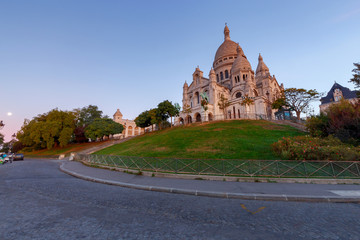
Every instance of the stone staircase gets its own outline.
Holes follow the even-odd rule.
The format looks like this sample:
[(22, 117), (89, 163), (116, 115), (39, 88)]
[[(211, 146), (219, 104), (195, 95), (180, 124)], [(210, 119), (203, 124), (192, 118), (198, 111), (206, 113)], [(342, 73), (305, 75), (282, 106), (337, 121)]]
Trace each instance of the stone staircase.
[(127, 141), (135, 137), (128, 137), (123, 139), (117, 140), (111, 140), (107, 141), (102, 144), (86, 149), (78, 152), (76, 153), (83, 154), (90, 154), (100, 150), (111, 146), (117, 144)]
[(277, 124), (288, 125), (298, 129), (302, 131), (307, 132), (305, 125), (301, 123), (297, 123), (289, 120), (269, 120), (272, 122)]

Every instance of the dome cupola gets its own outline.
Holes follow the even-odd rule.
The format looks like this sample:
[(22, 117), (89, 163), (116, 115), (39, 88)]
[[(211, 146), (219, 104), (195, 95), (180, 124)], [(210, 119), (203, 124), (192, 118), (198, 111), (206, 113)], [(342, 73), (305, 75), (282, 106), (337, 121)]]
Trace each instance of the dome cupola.
[(233, 64), (231, 69), (231, 73), (233, 73), (239, 71), (252, 71), (251, 66), (244, 53), (242, 49), (238, 43), (237, 48), (237, 57)]
[(236, 55), (236, 51), (237, 43), (236, 43), (230, 39), (230, 31), (227, 25), (225, 25), (224, 32), (224, 41), (217, 50), (215, 55), (214, 62), (214, 69), (215, 67), (215, 62), (224, 58), (225, 57), (235, 57)]
[(256, 74), (263, 72), (269, 72), (269, 69), (263, 61), (263, 59), (261, 55), (262, 54), (259, 54), (258, 61), (258, 65), (256, 70)]

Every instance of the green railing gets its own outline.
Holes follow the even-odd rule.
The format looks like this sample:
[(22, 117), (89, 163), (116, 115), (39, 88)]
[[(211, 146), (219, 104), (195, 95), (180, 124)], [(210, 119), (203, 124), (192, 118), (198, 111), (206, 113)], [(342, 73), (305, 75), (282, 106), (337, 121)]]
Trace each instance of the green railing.
[(120, 156), (102, 155), (98, 155), (76, 154), (75, 160), (80, 161), (84, 161), (91, 164), (108, 166), (113, 167), (131, 170), (182, 174), (205, 175), (227, 176), (246, 177), (275, 177), (284, 178), (289, 177), (312, 178), (360, 178), (360, 162), (338, 161), (304, 161), (282, 160), (225, 160), (203, 159), (187, 159), (165, 158), (143, 157)]

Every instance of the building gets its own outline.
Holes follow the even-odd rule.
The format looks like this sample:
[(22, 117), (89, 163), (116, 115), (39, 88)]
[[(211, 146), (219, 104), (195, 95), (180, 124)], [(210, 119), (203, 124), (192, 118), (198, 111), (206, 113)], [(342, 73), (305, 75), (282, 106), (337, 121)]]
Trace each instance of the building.
[(353, 102), (357, 101), (357, 93), (356, 91), (352, 91), (348, 88), (344, 87), (341, 85), (335, 82), (330, 90), (325, 97), (321, 98), (320, 101), (321, 103), (319, 107), (320, 107), (320, 112), (324, 112), (330, 105), (334, 104), (339, 103), (341, 99), (345, 99), (351, 102)]
[(123, 138), (140, 135), (144, 133), (144, 129), (136, 126), (136, 123), (132, 120), (124, 119), (122, 118), (123, 116), (119, 109), (117, 109), (117, 110), (113, 116), (113, 121), (114, 121), (123, 125), (124, 127), (123, 133), (115, 136), (113, 137), (118, 138)]
[[(183, 101), (182, 99), (183, 110), (187, 106), (191, 108), (191, 113), (185, 113), (183, 111), (177, 119), (177, 124), (225, 119), (240, 119), (245, 118), (254, 119), (273, 118), (275, 110), (271, 109), (271, 104), (280, 94), (283, 87), (279, 85), (274, 75), (271, 76), (269, 69), (264, 62), (262, 56), (259, 54), (256, 72), (252, 69), (251, 65), (239, 44), (230, 39), (230, 32), (228, 26), (225, 26), (224, 33), (224, 41), (217, 50), (215, 56), (211, 70), (209, 74), (209, 78), (204, 77), (203, 72), (197, 67), (192, 76), (192, 81), (189, 86), (186, 82), (183, 86)], [(228, 99), (230, 106), (223, 111), (218, 105), (219, 100), (222, 94)], [(201, 105), (201, 96), (205, 93), (208, 98), (208, 110), (205, 112)], [(253, 99), (253, 104), (247, 105), (241, 104), (245, 98)]]

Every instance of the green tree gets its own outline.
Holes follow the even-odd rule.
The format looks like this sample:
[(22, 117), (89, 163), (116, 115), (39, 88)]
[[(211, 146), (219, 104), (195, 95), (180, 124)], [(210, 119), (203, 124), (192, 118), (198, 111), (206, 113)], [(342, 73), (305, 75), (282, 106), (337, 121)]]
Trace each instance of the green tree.
[(227, 119), (226, 108), (230, 106), (230, 102), (228, 100), (224, 95), (225, 94), (221, 94), (218, 103), (219, 108), (222, 110), (225, 117), (225, 119)]
[[(355, 83), (355, 88), (360, 88), (360, 63), (353, 63), (355, 67), (352, 71), (354, 74), (353, 73), (353, 78), (351, 78), (349, 82), (353, 83), (354, 85)], [(358, 91), (357, 94), (360, 99), (360, 91)]]
[(179, 109), (175, 108), (177, 107), (173, 105), (171, 101), (166, 100), (158, 104), (158, 114), (160, 117), (162, 122), (163, 121), (164, 121), (170, 117), (171, 119), (170, 126), (172, 126), (172, 118), (177, 115), (179, 114)]
[(4, 135), (0, 133), (0, 145), (3, 144), (4, 140)]
[(159, 118), (158, 113), (158, 112), (157, 108), (153, 108), (155, 109), (151, 109), (149, 110), (149, 114), (151, 121), (152, 131), (154, 131), (154, 127), (153, 129), (154, 124), (159, 124), (160, 126), (161, 118)]
[(63, 111), (57, 109), (53, 109), (47, 113), (39, 115), (32, 120), (25, 120), (21, 130), (17, 133), (17, 137), (21, 143), (27, 146), (33, 146), (38, 145), (43, 148), (47, 147), (49, 150), (55, 146), (60, 145), (60, 147), (65, 147), (69, 143), (72, 138), (72, 135), (75, 128), (75, 116), (73, 112)]
[(319, 93), (314, 89), (307, 90), (302, 88), (287, 88), (289, 89), (285, 89), (284, 94), (286, 100), (286, 104), (289, 106), (292, 111), (295, 111), (298, 120), (300, 120), (300, 116), (301, 112), (306, 112), (309, 107), (309, 105), (312, 101), (316, 100), (321, 97), (322, 94)]
[(151, 115), (150, 115), (148, 110), (147, 110), (143, 112), (138, 115), (135, 119), (136, 120), (134, 120), (137, 126), (143, 128), (149, 127), (151, 124)]
[(102, 139), (102, 137), (117, 134), (122, 132), (124, 128), (121, 124), (115, 122), (111, 119), (107, 118), (99, 118), (97, 119), (96, 119), (86, 127), (85, 131), (85, 135), (86, 137), (91, 139), (91, 140), (95, 141), (98, 139)]
[(89, 105), (89, 106), (81, 108), (75, 109), (73, 110), (75, 114), (76, 118), (76, 127), (74, 131), (75, 139), (76, 142), (85, 142), (88, 140), (85, 136), (85, 128), (97, 118), (101, 118), (102, 114), (102, 111), (98, 109), (98, 107), (94, 105)]

